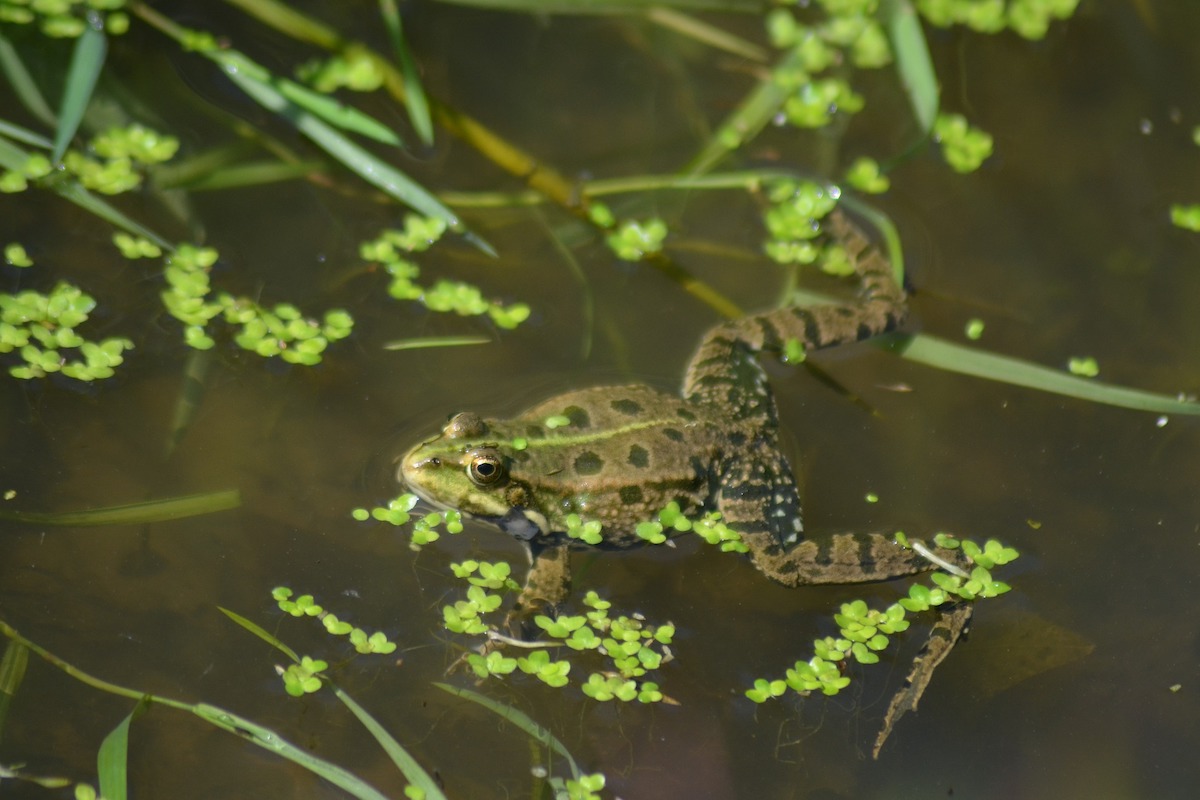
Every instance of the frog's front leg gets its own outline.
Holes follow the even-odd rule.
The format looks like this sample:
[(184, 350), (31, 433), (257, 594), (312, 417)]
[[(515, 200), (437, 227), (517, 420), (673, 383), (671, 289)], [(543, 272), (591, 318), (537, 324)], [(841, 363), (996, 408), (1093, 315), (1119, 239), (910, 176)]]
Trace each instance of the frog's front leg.
[(546, 545), (530, 544), (531, 564), (523, 586), (505, 620), (504, 627), (515, 634), (520, 632), (522, 622), (534, 615), (552, 610), (565, 601), (570, 589), (571, 577), (569, 548), (565, 545)]

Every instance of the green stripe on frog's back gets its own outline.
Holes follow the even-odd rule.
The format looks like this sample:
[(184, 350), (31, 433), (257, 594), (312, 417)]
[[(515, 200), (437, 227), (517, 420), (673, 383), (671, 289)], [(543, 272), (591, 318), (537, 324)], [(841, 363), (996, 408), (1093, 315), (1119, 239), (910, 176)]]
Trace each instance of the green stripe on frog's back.
[[(568, 393), (536, 407), (505, 424), (527, 440), (525, 450), (511, 452), (513, 478), (537, 486), (538, 508), (557, 530), (567, 514), (576, 513), (604, 524), (606, 542), (620, 546), (637, 542), (633, 529), (637, 522), (652, 518), (671, 501), (679, 502), (682, 508), (699, 511), (709, 497), (710, 463), (719, 456), (717, 444), (726, 435), (714, 421), (679, 398), (644, 386), (596, 387)], [(570, 424), (552, 429), (545, 427), (546, 418), (566, 416)]]

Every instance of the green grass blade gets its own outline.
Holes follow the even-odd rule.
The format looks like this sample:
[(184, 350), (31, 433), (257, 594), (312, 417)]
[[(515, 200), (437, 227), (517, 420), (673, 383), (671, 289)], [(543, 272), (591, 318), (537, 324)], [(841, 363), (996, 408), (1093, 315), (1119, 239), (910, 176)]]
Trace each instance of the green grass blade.
[(58, 194), (89, 212), (132, 235), (144, 237), (167, 251), (174, 251), (173, 245), (156, 233), (130, 218), (120, 211), (73, 180), (53, 182), (52, 187)]
[(577, 780), (580, 776), (577, 763), (560, 740), (522, 711), (497, 702), (486, 696), (468, 689), (453, 686), (445, 683), (435, 682), (435, 686), (449, 693), (476, 703), (498, 715), (515, 725), (533, 739), (552, 750), (567, 761), (573, 778)]
[(333, 126), (362, 135), (388, 145), (397, 146), (402, 144), (400, 137), (393, 131), (374, 118), (353, 107), (344, 104), (332, 97), (286, 79), (276, 78), (271, 82), (279, 93), (293, 103)]
[(439, 0), (451, 4), (514, 12), (541, 14), (627, 14), (641, 12), (653, 7), (666, 7), (683, 9), (691, 11), (708, 11), (746, 13), (760, 13), (770, 5), (763, 0)]
[(0, 659), (0, 741), (3, 741), (4, 728), (9, 709), (23, 680), (28, 661), (28, 650), (22, 643), (10, 640), (7, 645), (2, 659)]
[(291, 38), (310, 43), (328, 50), (337, 50), (343, 46), (344, 42), (336, 30), (316, 21), (297, 11), (286, 3), (278, 0), (225, 0), (228, 4), (232, 5), (255, 17), (268, 26)]
[(175, 450), (189, 429), (198, 412), (205, 392), (207, 375), (212, 359), (211, 350), (196, 350), (192, 349), (184, 366), (181, 384), (174, 408), (170, 428), (164, 444), (164, 456), (169, 457)]
[(226, 73), (241, 89), (262, 106), (286, 118), (325, 152), (369, 183), (422, 214), (444, 220), (450, 229), (463, 234), (468, 233), (458, 217), (429, 192), (402, 172), (354, 143), (325, 122), (293, 104), (268, 81), (262, 80), (238, 68), (228, 66), (229, 50), (207, 54), (225, 66)]
[(15, 141), (45, 149), (49, 149), (53, 146), (51, 140), (33, 131), (5, 120), (0, 120), (0, 136), (5, 136)]
[(22, 104), (32, 115), (49, 128), (56, 125), (56, 116), (49, 106), (33, 78), (9, 40), (0, 33), (0, 71), (6, 76)]
[(684, 175), (694, 176), (708, 172), (727, 155), (743, 146), (771, 122), (786, 99), (787, 91), (774, 77), (777, 73), (803, 69), (802, 56), (794, 50), (783, 57), (767, 76), (746, 96), (738, 106), (718, 127), (700, 151), (682, 171)]
[(403, 80), (405, 103), (410, 121), (422, 142), (428, 146), (433, 145), (433, 129), (428, 100), (420, 80), (419, 71), (403, 34), (402, 20), (394, 0), (379, 0), (380, 11), (392, 45)]
[(191, 707), (192, 712), (202, 719), (222, 729), (240, 736), (251, 743), (290, 761), (306, 769), (361, 800), (388, 800), (387, 797), (358, 777), (341, 767), (313, 755), (304, 748), (298, 747), (279, 736), (276, 732), (218, 707), (201, 703)]
[(228, 167), (185, 181), (169, 184), (159, 181), (158, 185), (163, 188), (183, 188), (193, 192), (223, 190), (253, 186), (260, 186), (287, 181), (304, 179), (325, 169), (327, 165), (320, 161), (303, 161), (290, 163), (275, 161), (255, 161)]
[(911, 360), (941, 369), (1098, 403), (1154, 413), (1200, 414), (1200, 403), (1188, 401), (1165, 395), (1108, 384), (1091, 379), (1080, 378), (1065, 372), (1022, 360), (961, 345), (926, 334), (896, 336), (881, 344)]
[(361, 800), (389, 800), (385, 796), (345, 769), (317, 757), (285, 740), (274, 731), (223, 709), (203, 703), (191, 704), (165, 697), (152, 695), (105, 681), (82, 671), (31, 641), (0, 619), (0, 634), (27, 648), (70, 676), (96, 689), (143, 702), (148, 702), (190, 712), (205, 721), (221, 729), (239, 736), (255, 745), (293, 762), (341, 788)]
[(375, 738), (403, 774), (408, 782), (424, 791), (426, 800), (446, 800), (445, 796), (434, 780), (416, 761), (372, 716), (347, 694), (339, 688), (334, 687), (335, 694), (351, 711)]
[(236, 508), (241, 505), (239, 490), (224, 490), (112, 507), (73, 512), (48, 513), (0, 511), (0, 519), (38, 525), (81, 527), (92, 526), (141, 524), (166, 521), (196, 516)]
[[(48, 179), (44, 184), (55, 191), (61, 196), (86, 210), (133, 235), (143, 236), (169, 251), (174, 249), (165, 239), (131, 219), (102, 199), (90, 193), (75, 180), (56, 175)], [(11, 170), (21, 171), (29, 157), (29, 153), (0, 136), (0, 167)]]
[(382, 349), (394, 351), (453, 346), (462, 346), (488, 344), (492, 342), (491, 337), (463, 335), (463, 336), (428, 337), (411, 339), (395, 340), (384, 344)]
[(252, 621), (228, 609), (218, 606), (220, 611), (236, 623), (262, 640), (284, 653), (293, 662), (300, 663), (300, 658), (297, 653), (280, 640)]
[(939, 89), (936, 75), (919, 17), (909, 0), (884, 0), (880, 10), (884, 26), (888, 32), (900, 77), (914, 114), (925, 136), (930, 135), (939, 107)]
[(691, 15), (665, 7), (656, 5), (647, 9), (645, 13), (647, 19), (662, 27), (706, 45), (759, 63), (767, 61), (767, 51), (758, 45), (732, 33), (728, 29), (711, 24)]
[(51, 160), (58, 164), (79, 127), (104, 63), (107, 51), (107, 38), (102, 24), (91, 18), (84, 32), (76, 41), (68, 71), (56, 129)]
[(134, 708), (103, 740), (98, 753), (97, 761), (100, 793), (105, 800), (127, 800), (127, 788), (128, 738), (130, 723), (147, 709), (149, 701), (144, 697)]

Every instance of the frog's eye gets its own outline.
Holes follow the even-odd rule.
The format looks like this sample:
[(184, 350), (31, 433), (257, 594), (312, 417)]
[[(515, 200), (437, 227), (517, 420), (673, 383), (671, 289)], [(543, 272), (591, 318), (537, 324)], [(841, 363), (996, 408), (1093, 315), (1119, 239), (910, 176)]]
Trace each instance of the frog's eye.
[(495, 452), (483, 452), (473, 455), (467, 467), (467, 474), (476, 485), (483, 487), (492, 486), (504, 479), (506, 475), (502, 458)]

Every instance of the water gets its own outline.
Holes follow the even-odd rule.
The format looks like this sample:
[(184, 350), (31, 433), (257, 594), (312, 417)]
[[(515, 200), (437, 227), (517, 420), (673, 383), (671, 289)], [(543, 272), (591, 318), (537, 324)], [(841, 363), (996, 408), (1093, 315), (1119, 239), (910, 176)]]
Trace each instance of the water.
[[(73, 510), (225, 488), (241, 490), (241, 509), (173, 523), (89, 529), (0, 526), (0, 610), (5, 621), (64, 659), (99, 677), (146, 692), (229, 708), (400, 797), (404, 781), (329, 692), (300, 701), (285, 697), (272, 668), (284, 658), (221, 616), (218, 605), (252, 618), (301, 652), (328, 658), (338, 681), (459, 798), (529, 795), (530, 745), (517, 729), (430, 686), (457, 655), (439, 609), (461, 591), (445, 565), (466, 556), (522, 562), (517, 545), (481, 527), (413, 554), (402, 531), (350, 521), (348, 510), (390, 497), (389, 459), (463, 407), (503, 416), (566, 387), (637, 380), (672, 389), (695, 341), (717, 316), (648, 267), (619, 264), (554, 210), (465, 211), (467, 222), (499, 250), (495, 262), (451, 242), (421, 260), (429, 277), (458, 277), (535, 308), (532, 320), (510, 334), (479, 321), (432, 316), (384, 297), (384, 276), (360, 273), (356, 244), (401, 217), (344, 179), (349, 195), (298, 183), (191, 195), (184, 225), (151, 200), (127, 208), (174, 239), (204, 235), (229, 264), (213, 276), (217, 287), (315, 311), (344, 305), (359, 325), (318, 370), (280, 369), (221, 345), (213, 357), (196, 417), (172, 454), (163, 456), (186, 359), (175, 322), (157, 310), (156, 267), (126, 264), (111, 251), (107, 226), (46, 193), (0, 199), (0, 239), (22, 241), (40, 264), (30, 273), (4, 272), (5, 290), (70, 278), (102, 301), (92, 334), (130, 336), (138, 346), (117, 380), (83, 393), (53, 384), (0, 383), (0, 483), (20, 509)], [(609, 706), (521, 679), (480, 689), (534, 716), (621, 797), (895, 797), (1190, 796), (1197, 781), (1197, 567), (1196, 422), (1103, 407), (931, 370), (864, 347), (821, 363), (878, 413), (872, 416), (800, 371), (772, 372), (813, 532), (891, 524), (999, 537), (1025, 553), (1006, 575), (1015, 592), (979, 608), (970, 638), (941, 667), (918, 713), (903, 720), (877, 763), (866, 756), (911, 648), (867, 674), (844, 696), (752, 706), (740, 693), (756, 677), (778, 675), (832, 627), (828, 614), (853, 596), (888, 603), (903, 586), (787, 590), (768, 583), (748, 563), (683, 542), (678, 550), (576, 557), (577, 589), (598, 588), (620, 608), (677, 624), (676, 660), (661, 671), (661, 684), (680, 706)], [(946, 104), (994, 134), (998, 152), (977, 175), (954, 176), (931, 150), (900, 166), (881, 205), (898, 223), (908, 256), (916, 326), (956, 341), (969, 317), (987, 320), (982, 347), (1058, 367), (1080, 354), (1097, 357), (1103, 380), (1170, 393), (1197, 390), (1196, 237), (1169, 225), (1168, 204), (1196, 201), (1195, 8), (1149, 2), (1117, 8), (1092, 4), (1040, 43), (959, 32), (929, 33)], [(716, 121), (748, 88), (739, 64), (649, 27), (601, 18), (536, 20), (459, 8), (417, 6), (406, 23), (432, 91), (571, 175), (619, 176), (671, 169), (695, 152), (703, 123)], [(307, 773), (183, 714), (159, 707), (132, 726), (130, 780), (141, 796), (339, 796)], [(34, 658), (0, 740), (0, 763), (90, 781), (100, 741), (133, 704), (80, 685)], [(779, 293), (779, 272), (752, 257), (760, 238), (752, 202), (734, 193), (656, 199), (678, 231), (676, 258), (744, 308), (770, 306)], [(110, 68), (195, 150), (229, 140), (218, 119), (195, 111), (194, 92), (257, 124), (266, 120), (200, 63), (145, 29), (113, 47)], [(279, 618), (268, 592), (281, 583), (312, 594), (342, 617), (399, 642), (397, 655), (353, 660), (312, 623)], [(434, 187), (476, 190), (516, 187), (459, 143), (446, 139), (402, 166)], [(897, 153), (913, 136), (889, 78), (867, 80), (870, 113), (850, 128), (843, 152)], [(218, 30), (265, 62), (295, 59), (296, 47), (223, 10), (219, 19), (167, 9), (186, 24)], [(815, 165), (811, 139), (772, 130), (747, 152), (751, 164)], [(495, 341), (483, 347), (387, 353), (390, 339), (481, 332)], [(573, 245), (576, 272), (551, 241), (556, 232)], [(4, 783), (4, 796), (46, 796), (41, 790)], [(305, 149), (282, 125), (265, 124), (290, 147)], [(32, 125), (4, 94), (5, 118)], [(382, 33), (366, 25), (353, 33), (383, 47)]]

